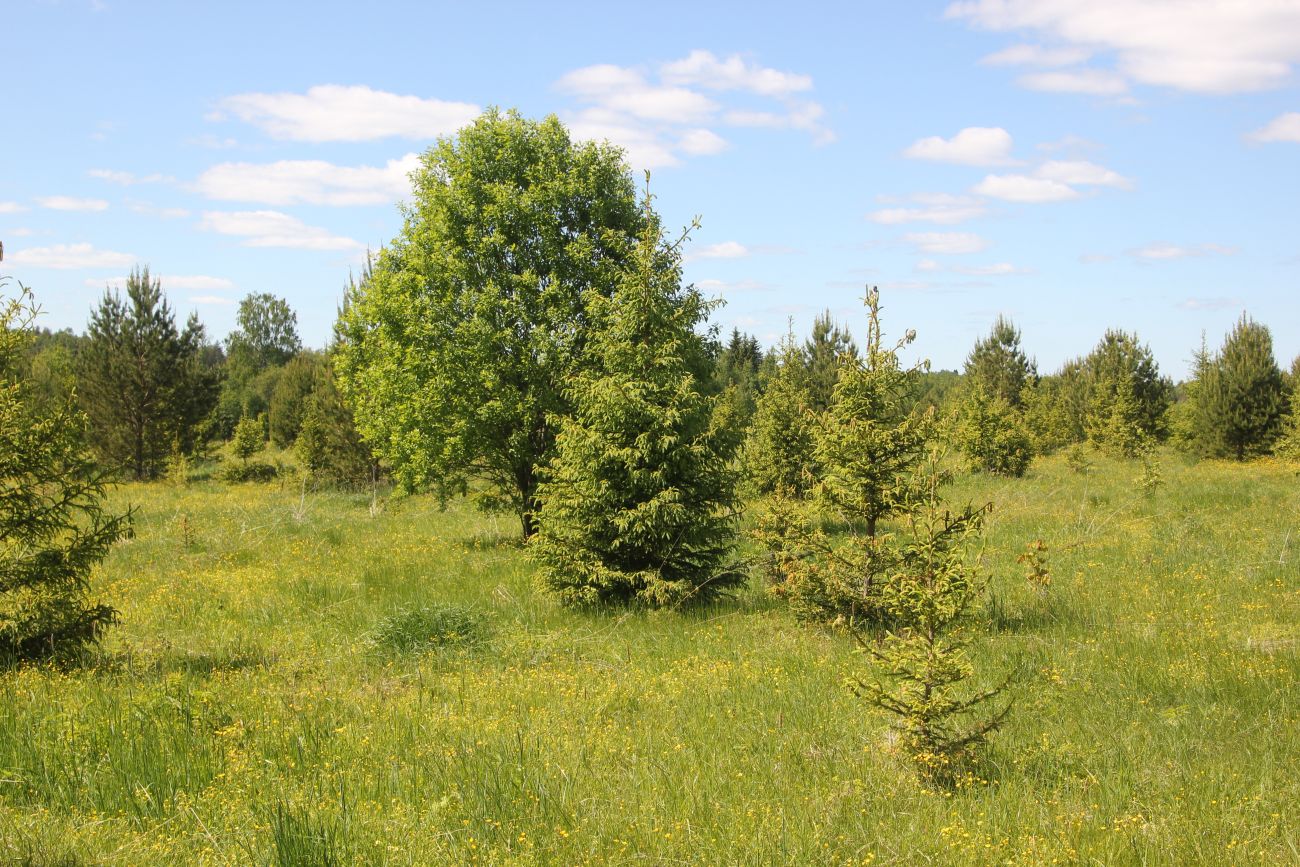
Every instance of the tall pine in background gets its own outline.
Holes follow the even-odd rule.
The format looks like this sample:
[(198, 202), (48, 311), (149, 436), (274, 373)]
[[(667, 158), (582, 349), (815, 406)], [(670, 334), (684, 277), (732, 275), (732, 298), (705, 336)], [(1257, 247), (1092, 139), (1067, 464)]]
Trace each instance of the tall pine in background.
[(1021, 349), (1021, 333), (1009, 319), (1000, 315), (996, 320), (989, 335), (977, 341), (965, 362), (964, 375), (966, 383), (973, 388), (981, 388), (990, 399), (1000, 398), (1013, 407), (1020, 406), (1024, 389), (1036, 377), (1036, 365)]
[(1192, 442), (1199, 453), (1214, 457), (1230, 457), (1241, 460), (1268, 452), (1281, 434), (1287, 406), (1283, 375), (1274, 358), (1271, 334), (1266, 326), (1255, 322), (1243, 313), (1217, 354), (1210, 356), (1203, 350), (1197, 356), (1195, 385), (1189, 396), (1194, 403), (1190, 421)]
[(538, 489), (538, 531), (530, 546), (541, 565), (541, 583), (567, 604), (635, 603), (655, 607), (708, 600), (740, 584), (746, 576), (731, 562), (736, 518), (736, 474), (731, 465), (738, 444), (735, 429), (701, 388), (708, 374), (704, 342), (696, 332), (711, 308), (694, 287), (682, 288), (680, 281), (680, 241), (665, 245), (647, 193), (644, 229), (628, 268), (610, 297), (593, 292), (588, 308), (597, 327), (590, 335), (590, 368), (576, 375), (567, 393), (573, 412), (560, 423), (553, 457)]
[(841, 367), (850, 360), (857, 358), (858, 350), (848, 329), (836, 323), (830, 311), (826, 310), (816, 317), (810, 337), (805, 341), (804, 356), (808, 374), (808, 382), (813, 410), (818, 413), (825, 411), (832, 402), (834, 389), (839, 378)]
[(122, 467), (139, 480), (156, 478), (177, 443), (186, 454), (197, 447), (203, 423), (215, 405), (220, 385), (219, 372), (204, 361), (205, 331), (194, 314), (180, 331), (158, 280), (151, 277), (147, 268), (133, 270), (126, 280), (125, 298), (110, 289), (92, 312), (85, 343), (78, 358), (78, 382), (80, 403), (89, 420), (90, 443), (103, 462), (113, 467)]

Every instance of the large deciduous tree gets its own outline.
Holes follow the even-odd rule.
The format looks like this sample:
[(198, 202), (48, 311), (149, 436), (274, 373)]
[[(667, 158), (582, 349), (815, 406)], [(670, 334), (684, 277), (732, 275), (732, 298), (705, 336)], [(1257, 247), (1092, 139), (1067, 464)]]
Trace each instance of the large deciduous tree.
[(571, 412), (565, 386), (584, 366), (590, 332), (592, 298), (611, 294), (645, 225), (631, 177), (619, 150), (606, 144), (575, 143), (556, 117), (537, 122), (491, 109), (455, 137), (443, 139), (426, 153), (413, 176), (414, 191), (401, 234), (380, 254), (371, 274), (352, 291), (342, 314), (337, 361), (340, 384), (355, 410), (359, 427), (403, 488), (432, 488), (445, 495), (472, 486), (486, 504), (508, 507), (518, 513), (525, 537), (533, 532), (538, 467), (552, 454), (558, 420)]
[(205, 329), (194, 314), (180, 331), (159, 282), (145, 268), (135, 270), (126, 278), (125, 298), (110, 289), (92, 312), (86, 339), (78, 358), (78, 385), (81, 404), (89, 419), (90, 442), (102, 460), (113, 467), (125, 467), (136, 479), (154, 479), (177, 444), (187, 454), (197, 446), (201, 427), (216, 402), (219, 388), (219, 372), (204, 361)]

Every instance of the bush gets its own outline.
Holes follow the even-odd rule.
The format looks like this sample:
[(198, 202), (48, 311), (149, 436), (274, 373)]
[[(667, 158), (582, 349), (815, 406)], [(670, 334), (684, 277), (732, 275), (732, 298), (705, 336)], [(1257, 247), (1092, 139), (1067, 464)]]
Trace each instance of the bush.
[(1032, 440), (1020, 413), (1001, 396), (990, 397), (983, 388), (976, 387), (967, 397), (959, 413), (953, 439), (965, 455), (973, 472), (985, 472), (1019, 477), (1024, 474), (1032, 458)]
[(374, 649), (398, 652), (405, 652), (457, 646), (470, 646), (483, 642), (487, 633), (487, 620), (482, 614), (466, 607), (441, 602), (416, 608), (400, 608), (381, 620), (370, 633), (367, 643)]
[(275, 480), (279, 475), (279, 469), (273, 465), (255, 461), (246, 463), (229, 465), (221, 471), (220, 478), (224, 481), (232, 483), (265, 483)]

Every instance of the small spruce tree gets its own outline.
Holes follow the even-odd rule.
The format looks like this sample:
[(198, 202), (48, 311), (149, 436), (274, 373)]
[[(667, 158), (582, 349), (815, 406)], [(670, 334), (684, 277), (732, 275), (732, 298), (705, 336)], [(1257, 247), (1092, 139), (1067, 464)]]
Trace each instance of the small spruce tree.
[(20, 288), (18, 298), (0, 301), (0, 657), (18, 659), (45, 656), (94, 641), (117, 618), (114, 609), (90, 600), (89, 577), (92, 569), (106, 557), (111, 546), (129, 531), (132, 513), (111, 514), (102, 507), (109, 480), (84, 447), (88, 421), (69, 395), (57, 405), (40, 404), (30, 392), (29, 383), (17, 374), (20, 357), (30, 336), (30, 320), (37, 314), (29, 294)]
[(1100, 389), (1096, 393), (1092, 410), (1089, 416), (1088, 438), (1101, 450), (1119, 457), (1132, 458), (1140, 456), (1152, 443), (1152, 437), (1144, 426), (1142, 409), (1140, 405), (1131, 373), (1124, 371), (1112, 388)]
[(1032, 441), (1021, 414), (1000, 395), (991, 395), (978, 382), (970, 388), (955, 420), (953, 439), (964, 454), (972, 471), (1015, 476), (1023, 475), (1032, 458)]
[(235, 429), (233, 441), (233, 450), (246, 467), (251, 457), (264, 449), (266, 444), (265, 435), (265, 425), (261, 417), (255, 418), (245, 415), (240, 420)]
[(816, 478), (814, 447), (815, 418), (811, 406), (811, 396), (802, 355), (791, 333), (782, 343), (777, 352), (777, 367), (759, 400), (743, 451), (743, 463), (750, 485), (756, 493), (765, 495), (779, 492), (801, 500), (809, 493)]
[(998, 316), (989, 335), (977, 341), (965, 363), (964, 375), (967, 385), (974, 389), (981, 389), (992, 398), (1000, 398), (1012, 407), (1019, 407), (1024, 389), (1036, 378), (1036, 364), (1025, 355), (1020, 345), (1021, 333), (1007, 317)]
[(644, 231), (627, 270), (610, 298), (594, 295), (589, 300), (596, 325), (590, 345), (592, 368), (577, 375), (567, 393), (574, 413), (561, 421), (554, 455), (538, 488), (538, 532), (529, 544), (540, 565), (541, 584), (564, 603), (581, 605), (630, 603), (656, 607), (710, 600), (742, 583), (745, 576), (732, 561), (737, 502), (733, 458), (739, 443), (734, 428), (714, 410), (718, 400), (701, 393), (708, 372), (702, 341), (696, 330), (712, 308), (693, 287), (682, 288), (680, 281), (681, 240), (666, 245), (647, 193)]
[(833, 392), (843, 364), (857, 358), (858, 350), (848, 329), (837, 324), (828, 309), (827, 310), (816, 317), (810, 337), (805, 343), (803, 355), (807, 370), (811, 404), (815, 412), (823, 412), (829, 407), (833, 399)]

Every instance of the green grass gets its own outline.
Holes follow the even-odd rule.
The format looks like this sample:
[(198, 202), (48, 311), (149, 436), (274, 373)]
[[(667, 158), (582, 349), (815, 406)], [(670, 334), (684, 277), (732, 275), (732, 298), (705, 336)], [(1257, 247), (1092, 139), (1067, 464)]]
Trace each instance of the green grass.
[[(844, 687), (865, 665), (846, 637), (800, 627), (757, 586), (734, 601), (684, 613), (584, 613), (561, 610), (533, 588), (533, 569), (515, 538), (516, 521), (411, 497), (372, 515), (368, 497), (326, 493), (300, 499), (296, 486), (127, 486), (115, 496), (141, 506), (136, 538), (116, 549), (97, 578), (96, 595), (121, 609), (123, 622), (81, 667), (27, 667), (0, 672), (0, 864), (889, 864), (1282, 864), (1300, 861), (1300, 727), (1297, 646), (1300, 641), (1300, 483), (1293, 465), (1183, 464), (1165, 455), (1164, 485), (1149, 498), (1137, 492), (1138, 465), (1103, 462), (1087, 477), (1071, 473), (1062, 458), (1038, 462), (1023, 480), (962, 477), (953, 498), (995, 501), (985, 556), (994, 591), (975, 648), (977, 668), (990, 680), (1017, 670), (1013, 718), (994, 742), (986, 779), (954, 792), (925, 792), (892, 745), (888, 724)], [(1033, 538), (1044, 539), (1053, 582), (1045, 598), (1029, 587), (1015, 558)]]

